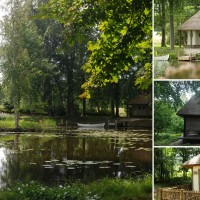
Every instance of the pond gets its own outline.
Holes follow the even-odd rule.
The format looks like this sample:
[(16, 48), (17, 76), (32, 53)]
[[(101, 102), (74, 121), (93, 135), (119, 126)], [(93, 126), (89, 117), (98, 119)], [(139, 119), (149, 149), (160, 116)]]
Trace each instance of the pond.
[(200, 62), (189, 62), (183, 61), (173, 60), (171, 61), (155, 61), (154, 64), (154, 78), (157, 79), (165, 79), (163, 78), (170, 79), (199, 79), (200, 77)]
[(151, 132), (147, 130), (134, 130), (130, 131), (70, 131), (65, 134), (43, 134), (39, 133), (19, 134), (0, 134), (0, 188), (7, 187), (14, 184), (16, 181), (27, 182), (34, 180), (47, 184), (61, 184), (68, 181), (73, 182), (73, 181), (90, 182), (105, 177), (125, 177), (129, 176), (134, 177), (145, 172), (151, 173), (151, 144)]

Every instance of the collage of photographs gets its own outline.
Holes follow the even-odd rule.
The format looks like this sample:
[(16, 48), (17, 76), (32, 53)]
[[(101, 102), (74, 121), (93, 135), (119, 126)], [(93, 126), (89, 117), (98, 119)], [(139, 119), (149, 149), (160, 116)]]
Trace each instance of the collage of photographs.
[(200, 0), (0, 0), (0, 200), (200, 200)]
[(154, 68), (153, 72), (154, 80), (154, 163), (153, 169), (154, 180), (154, 194), (153, 196), (155, 200), (196, 200), (200, 199), (200, 61), (200, 6), (199, 1), (170, 1), (160, 0), (155, 0), (154, 9), (154, 28), (153, 35), (154, 57)]

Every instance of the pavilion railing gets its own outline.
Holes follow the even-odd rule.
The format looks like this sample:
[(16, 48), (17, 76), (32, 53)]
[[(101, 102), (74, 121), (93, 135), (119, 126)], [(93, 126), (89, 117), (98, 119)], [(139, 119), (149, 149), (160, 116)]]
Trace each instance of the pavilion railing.
[(200, 192), (191, 191), (182, 189), (178, 190), (172, 189), (160, 189), (159, 192), (159, 200), (200, 200)]

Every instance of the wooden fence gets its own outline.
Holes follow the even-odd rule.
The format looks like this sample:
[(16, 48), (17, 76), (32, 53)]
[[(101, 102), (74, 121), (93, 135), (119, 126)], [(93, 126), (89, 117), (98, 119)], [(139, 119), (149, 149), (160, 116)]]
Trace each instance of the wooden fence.
[(200, 200), (200, 192), (190, 191), (185, 190), (181, 189), (179, 190), (169, 189), (160, 189), (159, 192), (159, 199), (162, 200)]

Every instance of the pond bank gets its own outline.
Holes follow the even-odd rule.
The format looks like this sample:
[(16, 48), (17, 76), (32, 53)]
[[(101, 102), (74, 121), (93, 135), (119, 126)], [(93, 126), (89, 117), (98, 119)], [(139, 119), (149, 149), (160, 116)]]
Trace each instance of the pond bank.
[(8, 190), (0, 192), (0, 200), (27, 200), (25, 199), (34, 200), (42, 200), (46, 199), (51, 200), (107, 200), (128, 200), (126, 199), (133, 200), (148, 200), (152, 199), (152, 180), (150, 175), (147, 175), (143, 178), (139, 178), (135, 180), (131, 179), (107, 179), (109, 178), (99, 180), (92, 183), (86, 184), (82, 184), (78, 183), (70, 184), (64, 186), (50, 187), (45, 186), (35, 182), (28, 184), (18, 184), (14, 187)]

